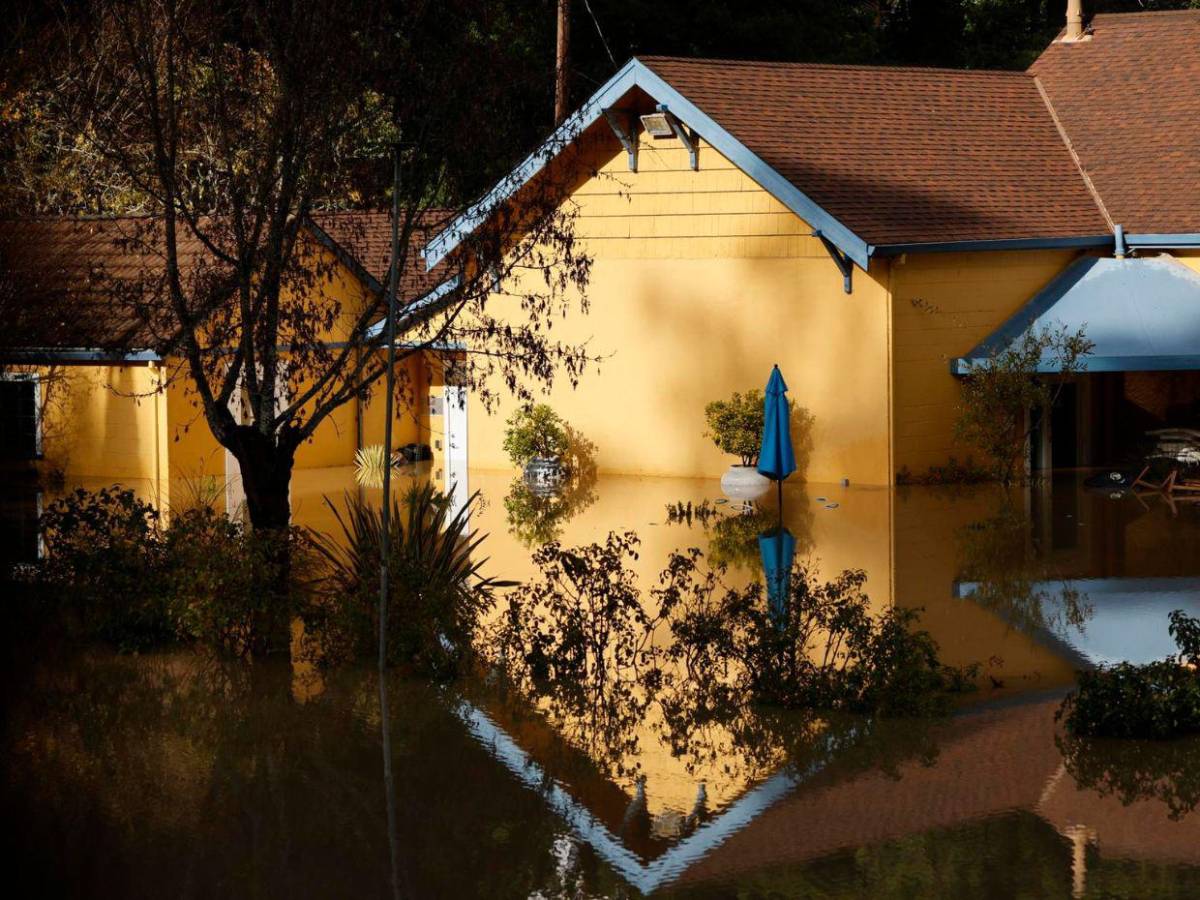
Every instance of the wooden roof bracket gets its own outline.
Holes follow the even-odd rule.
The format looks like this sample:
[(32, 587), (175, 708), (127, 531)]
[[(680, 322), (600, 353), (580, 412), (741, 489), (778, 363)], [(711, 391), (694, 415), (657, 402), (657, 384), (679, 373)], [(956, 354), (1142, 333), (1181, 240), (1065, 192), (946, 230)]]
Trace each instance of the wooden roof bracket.
[[(637, 151), (636, 126), (637, 118), (633, 112), (622, 112), (611, 108), (605, 108), (603, 112), (612, 130), (626, 151), (628, 160), (628, 169), (633, 172), (637, 172)], [(622, 114), (625, 120), (625, 125), (619, 120)]]
[(852, 294), (852, 277), (854, 265), (848, 255), (843, 252), (818, 230), (811, 233), (820, 240), (843, 276), (844, 290), (846, 294)]
[(698, 136), (695, 131), (683, 124), (668, 108), (665, 104), (657, 104), (657, 110), (665, 114), (677, 137), (689, 152), (690, 168), (694, 171), (698, 171)]

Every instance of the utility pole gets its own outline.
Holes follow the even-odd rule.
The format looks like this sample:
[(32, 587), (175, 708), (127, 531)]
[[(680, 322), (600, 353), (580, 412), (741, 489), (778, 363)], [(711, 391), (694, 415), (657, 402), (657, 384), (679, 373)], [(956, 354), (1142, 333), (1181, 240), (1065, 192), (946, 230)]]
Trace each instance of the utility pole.
[(400, 143), (393, 144), (393, 190), (390, 257), (387, 286), (387, 306), (385, 334), (387, 367), (386, 385), (383, 489), (381, 519), (380, 550), (380, 590), (378, 616), (379, 635), (378, 666), (383, 765), (387, 811), (392, 891), (394, 900), (399, 900), (400, 896), (396, 818), (390, 732), (390, 713), (387, 690), (387, 622), (390, 580), (390, 531), (392, 452), (392, 429), (394, 409), (396, 297), (399, 281)]
[(568, 115), (569, 89), (569, 50), (570, 0), (557, 0), (557, 25), (554, 126), (561, 124)]

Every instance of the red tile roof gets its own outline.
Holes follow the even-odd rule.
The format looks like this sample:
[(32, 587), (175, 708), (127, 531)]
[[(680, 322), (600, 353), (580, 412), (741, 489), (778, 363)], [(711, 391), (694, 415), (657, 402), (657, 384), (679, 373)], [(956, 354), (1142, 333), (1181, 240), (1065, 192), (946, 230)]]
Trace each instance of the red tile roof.
[[(341, 247), (381, 284), (386, 281), (391, 245), (391, 211), (338, 211), (312, 214), (313, 223)], [(416, 297), (436, 286), (439, 280), (437, 270), (429, 272), (426, 268), (420, 251), (447, 223), (451, 215), (449, 210), (430, 210), (420, 216), (410, 237), (406, 266), (401, 280), (400, 293), (401, 297)]]
[(819, 205), (868, 242), (877, 245), (908, 243), (1097, 235), (1109, 229), (1043, 103), (1033, 79), (1023, 73), (745, 62), (648, 57), (640, 60)]
[[(158, 220), (142, 217), (0, 220), (0, 312), (5, 326), (0, 333), (0, 348), (80, 348), (125, 351), (136, 349), (167, 350), (162, 336), (170, 331), (173, 318), (164, 309), (163, 322), (148, 322), (134, 314), (146, 305), (130, 303), (131, 295), (162, 294), (165, 274), (165, 258)], [(336, 212), (314, 216), (319, 226), (347, 256), (347, 263), (362, 267), (380, 282), (386, 278), (390, 245), (390, 213)], [(412, 237), (412, 247), (401, 283), (402, 296), (414, 297), (434, 286), (436, 273), (428, 273), (418, 250), (446, 217), (435, 211), (426, 215)], [(198, 240), (186, 229), (178, 240), (184, 274), (198, 275), (209, 258)]]
[(1042, 83), (1073, 146), (1113, 221), (1133, 233), (1200, 233), (1200, 9), (1094, 16), (1090, 39), (1067, 44), (1055, 41), (1029, 69)]
[[(12, 348), (81, 348), (120, 351), (155, 348), (154, 324), (135, 316), (133, 299), (162, 291), (165, 265), (158, 222), (146, 217), (115, 217), (111, 218), (57, 218), (0, 221), (0, 299), (5, 326), (0, 338), (0, 345)], [(188, 234), (180, 236), (179, 249), (184, 271), (195, 269), (203, 255), (201, 245)]]

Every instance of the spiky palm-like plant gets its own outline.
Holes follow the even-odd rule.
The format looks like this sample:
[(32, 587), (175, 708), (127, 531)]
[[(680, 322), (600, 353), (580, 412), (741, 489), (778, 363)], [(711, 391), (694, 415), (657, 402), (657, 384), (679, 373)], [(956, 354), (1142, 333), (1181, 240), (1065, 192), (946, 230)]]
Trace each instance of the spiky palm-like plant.
[[(482, 574), (488, 560), (476, 554), (487, 536), (469, 528), (469, 515), (478, 503), (478, 491), (458, 511), (452, 511), (449, 499), (427, 484), (413, 487), (394, 501), (390, 522), (390, 597), (387, 648), (388, 662), (442, 677), (454, 675), (471, 651), (477, 625), (493, 604), (495, 591), (514, 585)], [(369, 659), (377, 645), (380, 554), (382, 527), (381, 509), (346, 495), (342, 508), (325, 498), (339, 525), (341, 535), (309, 534), (325, 567), (318, 598), (305, 622), (323, 661), (351, 658)]]
[[(382, 487), (388, 456), (382, 444), (376, 444), (363, 447), (356, 452), (354, 460), (355, 466), (355, 480), (360, 486), (368, 488), (378, 488)], [(393, 454), (391, 458), (391, 464), (394, 470), (399, 467), (399, 458)]]

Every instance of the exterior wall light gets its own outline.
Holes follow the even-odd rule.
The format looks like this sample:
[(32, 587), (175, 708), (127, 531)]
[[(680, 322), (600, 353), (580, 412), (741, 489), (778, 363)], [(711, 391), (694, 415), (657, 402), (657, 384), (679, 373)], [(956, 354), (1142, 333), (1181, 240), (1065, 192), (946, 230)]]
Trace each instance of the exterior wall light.
[(664, 110), (661, 110), (640, 116), (641, 122), (647, 134), (656, 138), (672, 137), (675, 133), (669, 117), (669, 113)]

